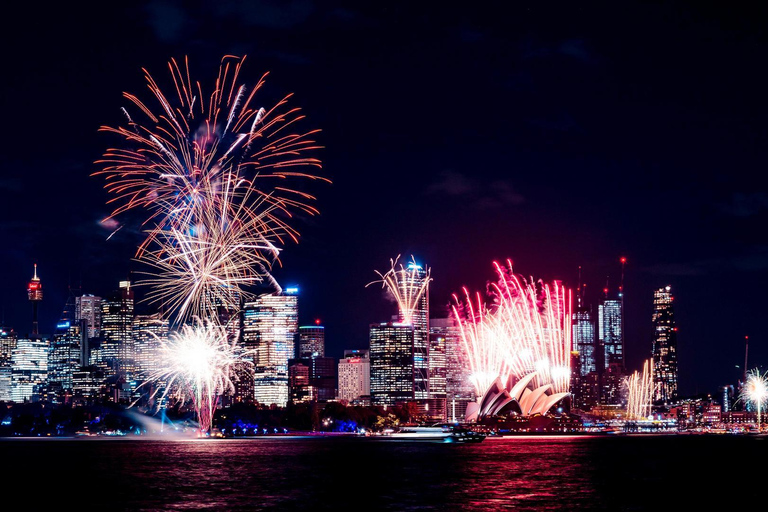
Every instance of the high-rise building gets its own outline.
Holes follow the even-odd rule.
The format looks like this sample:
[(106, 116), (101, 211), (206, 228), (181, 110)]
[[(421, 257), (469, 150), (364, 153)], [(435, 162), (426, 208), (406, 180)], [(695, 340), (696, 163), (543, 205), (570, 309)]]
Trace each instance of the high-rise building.
[(116, 375), (121, 377), (127, 382), (133, 380), (134, 360), (133, 327), (134, 305), (134, 294), (129, 281), (120, 281), (118, 290), (101, 302), (101, 357), (107, 369), (107, 375)]
[[(429, 399), (429, 349), (430, 345), (429, 304), (429, 276), (422, 266), (413, 262), (408, 265), (407, 271), (402, 272), (399, 280), (400, 292), (401, 297), (413, 297), (420, 296), (416, 302), (406, 301), (400, 305), (399, 316), (400, 323), (410, 323), (413, 329), (412, 365), (413, 377), (413, 399), (417, 401), (425, 401)], [(373, 359), (373, 351), (370, 355)], [(405, 304), (410, 302), (410, 306)]]
[(160, 347), (168, 341), (169, 331), (169, 321), (163, 318), (160, 313), (145, 315), (136, 315), (133, 320), (132, 327), (132, 332), (135, 354), (135, 378), (140, 383), (145, 381), (158, 371), (160, 367)]
[(654, 334), (652, 354), (654, 367), (653, 373), (655, 388), (655, 401), (665, 403), (676, 400), (678, 393), (678, 370), (676, 350), (677, 346), (677, 329), (675, 325), (673, 306), (673, 299), (670, 286), (657, 289), (654, 293), (654, 308), (652, 319), (654, 330)]
[(52, 338), (48, 359), (48, 381), (49, 393), (53, 401), (64, 402), (67, 395), (71, 396), (73, 387), (73, 375), (83, 364), (82, 346), (86, 343), (84, 328), (84, 322), (72, 322), (67, 321), (58, 323), (56, 332)]
[(416, 400), (416, 392), (415, 377), (418, 373), (414, 368), (414, 328), (412, 324), (388, 322), (370, 325), (370, 352), (371, 400), (373, 405), (392, 406), (397, 404)]
[(344, 350), (344, 357), (338, 362), (338, 398), (349, 403), (370, 404), (371, 386), (369, 350)]
[(316, 325), (306, 326), (300, 326), (299, 331), (298, 358), (324, 357), (325, 341), (325, 327), (317, 323)]
[(623, 311), (621, 298), (615, 299), (610, 299), (606, 298), (598, 307), (598, 338), (603, 351), (603, 369), (608, 369), (611, 364), (619, 364), (623, 369), (624, 365), (624, 339), (622, 315)]
[(16, 346), (13, 350), (12, 361), (11, 399), (15, 402), (36, 401), (40, 400), (48, 375), (48, 357), (49, 345), (47, 340), (39, 338), (24, 338), (17, 340)]
[(0, 327), (0, 401), (11, 401), (12, 367), (12, 355), (17, 343), (17, 337), (16, 332), (5, 327)]
[(452, 342), (451, 337), (456, 336), (458, 332), (454, 325), (453, 318), (436, 318), (430, 319), (429, 375), (429, 408), (426, 412), (430, 420), (437, 421), (445, 421), (447, 417), (448, 399), (447, 391), (448, 375), (448, 345)]
[(87, 294), (75, 298), (75, 321), (85, 320), (86, 324), (86, 332), (87, 338), (95, 338), (100, 335), (101, 319), (101, 297)]
[(596, 347), (595, 326), (594, 318), (591, 311), (588, 307), (580, 307), (573, 314), (573, 343), (578, 352), (580, 367), (580, 375), (584, 376), (591, 372), (598, 371)]
[(38, 265), (34, 264), (34, 273), (33, 278), (29, 281), (27, 286), (28, 300), (32, 302), (33, 308), (32, 335), (33, 338), (37, 338), (39, 334), (38, 323), (38, 307), (39, 303), (43, 298), (43, 293), (41, 283), (36, 271)]
[(440, 329), (445, 339), (446, 367), (446, 400), (447, 416), (452, 422), (465, 417), (467, 405), (476, 400), (474, 389), (470, 379), (471, 372), (465, 345), (462, 339), (460, 329), (455, 317), (440, 319), (431, 319), (430, 329), (434, 331)]
[(289, 398), (288, 368), (289, 360), (294, 357), (296, 336), (298, 328), (298, 288), (287, 288), (281, 293), (262, 294), (254, 301), (245, 303), (243, 309), (242, 339), (245, 349), (253, 352), (253, 376), (254, 398), (259, 404), (285, 407)]

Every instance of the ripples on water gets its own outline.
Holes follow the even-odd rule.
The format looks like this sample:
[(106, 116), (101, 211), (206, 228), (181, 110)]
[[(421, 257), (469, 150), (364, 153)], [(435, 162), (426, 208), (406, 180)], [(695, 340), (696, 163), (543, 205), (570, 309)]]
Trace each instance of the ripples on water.
[(623, 436), (615, 437), (532, 437), (490, 438), (479, 444), (465, 445), (327, 438), (279, 438), (232, 440), (157, 441), (139, 440), (0, 440), (0, 480), (5, 500), (25, 494), (34, 510), (72, 508), (83, 510), (461, 510), (471, 511), (504, 510), (526, 511), (551, 510), (659, 511), (686, 510), (712, 503), (717, 497), (738, 499), (732, 503), (740, 509), (765, 501), (758, 495), (764, 487), (762, 472), (750, 472), (748, 464), (768, 456), (768, 442), (764, 438), (727, 436)]

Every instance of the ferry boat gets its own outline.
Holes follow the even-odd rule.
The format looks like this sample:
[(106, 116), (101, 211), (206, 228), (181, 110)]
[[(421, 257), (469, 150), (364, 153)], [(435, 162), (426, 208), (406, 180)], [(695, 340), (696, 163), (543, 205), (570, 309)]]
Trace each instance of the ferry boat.
[(388, 429), (380, 433), (370, 434), (365, 435), (370, 438), (385, 440), (419, 441), (442, 442), (450, 443), (453, 442), (463, 443), (474, 442), (480, 442), (484, 440), (485, 434), (457, 427), (443, 425), (441, 426), (403, 426), (396, 429)]

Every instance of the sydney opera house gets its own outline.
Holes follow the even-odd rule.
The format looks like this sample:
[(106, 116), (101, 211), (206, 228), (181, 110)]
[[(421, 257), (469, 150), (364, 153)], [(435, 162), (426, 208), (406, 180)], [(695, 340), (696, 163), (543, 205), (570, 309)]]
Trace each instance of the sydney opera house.
[(528, 417), (544, 415), (557, 405), (561, 403), (571, 395), (567, 392), (554, 393), (552, 384), (536, 386), (537, 378), (537, 372), (531, 372), (512, 385), (510, 381), (505, 387), (500, 378), (496, 379), (478, 402), (470, 403), (467, 409), (465, 420), (471, 422), (477, 422), (487, 418), (514, 415), (512, 416)]

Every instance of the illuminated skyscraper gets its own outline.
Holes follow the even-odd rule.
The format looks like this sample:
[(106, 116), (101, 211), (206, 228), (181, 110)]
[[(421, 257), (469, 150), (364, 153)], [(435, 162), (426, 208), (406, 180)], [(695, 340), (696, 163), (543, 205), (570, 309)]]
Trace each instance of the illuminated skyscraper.
[(87, 338), (94, 338), (99, 336), (101, 324), (101, 297), (87, 294), (75, 298), (75, 320), (86, 320), (86, 332)]
[(350, 403), (370, 404), (370, 367), (369, 350), (344, 350), (344, 357), (338, 362), (338, 399), (346, 401)]
[(295, 343), (298, 327), (298, 288), (287, 288), (281, 293), (263, 294), (254, 301), (245, 303), (243, 310), (242, 340), (246, 350), (253, 350), (253, 361), (254, 365), (253, 376), (254, 398), (259, 404), (268, 405), (275, 404), (281, 407), (286, 406), (289, 398), (288, 368), (289, 360), (294, 357)]
[(48, 359), (48, 380), (49, 392), (53, 401), (64, 402), (66, 396), (72, 394), (74, 373), (79, 370), (82, 365), (83, 352), (82, 348), (87, 342), (84, 338), (84, 322), (72, 322), (66, 321), (57, 324), (57, 331), (52, 338)]
[(132, 381), (135, 362), (134, 357), (133, 330), (134, 302), (134, 294), (129, 281), (122, 281), (118, 284), (120, 289), (101, 302), (101, 318), (102, 322), (101, 331), (102, 342), (101, 347), (101, 356), (106, 365), (108, 375), (119, 375), (127, 381)]
[(573, 314), (573, 341), (578, 353), (580, 368), (580, 375), (584, 376), (591, 372), (598, 371), (597, 361), (595, 329), (595, 325), (594, 318), (590, 309), (586, 307), (579, 306)]
[(654, 367), (653, 372), (655, 388), (654, 401), (667, 403), (676, 399), (678, 392), (678, 369), (676, 352), (677, 344), (673, 305), (673, 298), (670, 285), (659, 289), (654, 292), (654, 310), (652, 318), (654, 329), (653, 351), (652, 349)]
[(160, 346), (168, 341), (169, 329), (169, 321), (159, 313), (147, 315), (135, 315), (132, 324), (132, 332), (135, 354), (135, 377), (139, 383), (143, 382), (159, 369)]
[(16, 346), (13, 350), (12, 361), (11, 399), (15, 402), (36, 401), (40, 400), (42, 392), (48, 376), (48, 357), (49, 345), (47, 341), (39, 338), (18, 339)]
[(413, 400), (424, 401), (430, 398), (429, 393), (429, 348), (430, 344), (429, 333), (429, 292), (428, 283), (429, 277), (423, 267), (412, 262), (408, 266), (406, 272), (402, 272), (399, 282), (401, 296), (409, 297), (415, 296), (424, 288), (423, 292), (411, 309), (402, 309), (398, 312), (400, 323), (410, 323), (413, 328), (413, 345), (412, 349), (413, 367)]
[(0, 401), (11, 401), (12, 369), (12, 355), (17, 343), (17, 337), (16, 332), (5, 327), (0, 327)]
[(611, 364), (617, 364), (624, 368), (624, 343), (622, 315), (623, 311), (621, 298), (615, 299), (606, 299), (598, 306), (598, 338), (603, 351), (603, 369), (608, 369)]
[(447, 417), (452, 421), (465, 417), (467, 404), (476, 400), (474, 389), (470, 379), (471, 371), (465, 345), (461, 337), (460, 329), (457, 324), (455, 317), (440, 319), (432, 319), (430, 328), (433, 332), (440, 331), (445, 338), (446, 376), (446, 399)]
[(317, 325), (303, 326), (299, 327), (299, 343), (298, 358), (324, 357), (325, 341), (325, 329), (323, 325), (315, 324)]
[(453, 318), (438, 318), (430, 319), (429, 375), (429, 405), (428, 416), (435, 421), (446, 421), (447, 407), (449, 407), (447, 391), (448, 379), (448, 345), (453, 342), (450, 337), (458, 335), (458, 330), (454, 327)]
[(373, 405), (392, 406), (401, 403), (416, 400), (416, 394), (413, 345), (414, 341), (414, 327), (410, 324), (403, 324), (390, 322), (370, 325), (370, 352), (371, 400)]

